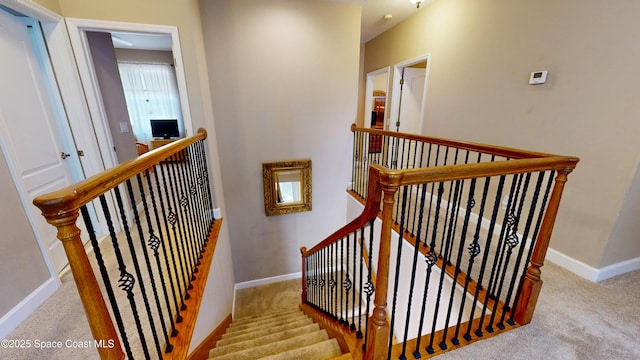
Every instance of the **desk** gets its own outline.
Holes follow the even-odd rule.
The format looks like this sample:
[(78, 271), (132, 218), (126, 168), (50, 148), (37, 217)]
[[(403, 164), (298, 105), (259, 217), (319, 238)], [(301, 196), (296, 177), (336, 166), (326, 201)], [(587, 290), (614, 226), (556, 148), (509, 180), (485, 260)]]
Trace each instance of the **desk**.
[(151, 150), (153, 150), (170, 143), (176, 141), (175, 139), (152, 139), (154, 140), (150, 140), (150, 146)]
[[(152, 139), (154, 140), (150, 140), (150, 149), (153, 150), (178, 140), (179, 139)], [(185, 160), (185, 151), (181, 151), (174, 156), (176, 156), (176, 160), (181, 162)]]

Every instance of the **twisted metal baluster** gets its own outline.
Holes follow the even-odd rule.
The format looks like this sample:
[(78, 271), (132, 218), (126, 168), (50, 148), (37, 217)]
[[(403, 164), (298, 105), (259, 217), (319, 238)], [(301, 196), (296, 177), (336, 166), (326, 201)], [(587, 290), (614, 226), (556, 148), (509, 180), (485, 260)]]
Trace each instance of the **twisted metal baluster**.
[[(128, 357), (133, 359), (132, 351), (121, 314), (115, 295), (102, 254), (89, 213), (85, 205), (81, 207), (81, 212), (97, 262), (108, 297), (124, 347)], [(111, 219), (104, 195), (100, 195), (100, 200), (105, 217), (111, 236), (115, 236)]]

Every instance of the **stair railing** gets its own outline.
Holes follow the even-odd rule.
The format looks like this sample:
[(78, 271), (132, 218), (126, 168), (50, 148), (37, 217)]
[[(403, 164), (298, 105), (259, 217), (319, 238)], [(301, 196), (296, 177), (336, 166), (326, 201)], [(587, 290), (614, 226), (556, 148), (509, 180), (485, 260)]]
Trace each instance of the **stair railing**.
[[(207, 132), (201, 128), (196, 135), (176, 141), (66, 188), (38, 197), (34, 201), (48, 222), (57, 228), (57, 237), (63, 244), (69, 263), (89, 324), (100, 359), (169, 358), (182, 359), (186, 357), (205, 282), (207, 277), (221, 221), (214, 218), (205, 144)], [(84, 223), (76, 223), (80, 216)], [(96, 279), (96, 270), (101, 280)]]
[[(567, 175), (577, 166), (578, 158), (530, 152), (520, 150), (351, 127), (354, 131), (354, 185), (352, 193), (366, 203), (361, 215), (308, 251), (303, 247), (303, 302), (339, 324), (361, 342), (366, 359), (405, 359), (409, 350), (416, 358), (450, 349), (508, 329), (530, 323), (542, 282), (540, 274)], [(368, 177), (362, 173), (364, 165), (368, 168)], [(373, 143), (375, 148), (370, 153), (368, 145)]]

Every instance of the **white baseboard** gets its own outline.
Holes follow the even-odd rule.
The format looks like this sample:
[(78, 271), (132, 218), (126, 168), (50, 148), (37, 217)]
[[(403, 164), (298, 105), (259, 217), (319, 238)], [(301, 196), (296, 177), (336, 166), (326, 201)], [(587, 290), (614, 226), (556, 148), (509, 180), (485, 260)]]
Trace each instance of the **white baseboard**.
[(253, 280), (234, 284), (234, 291), (242, 289), (274, 283), (288, 280), (297, 279), (303, 277), (301, 272), (294, 273), (288, 274), (272, 277)]
[(60, 286), (59, 278), (51, 277), (39, 287), (30, 294), (0, 319), (0, 339), (4, 339), (53, 294)]
[(624, 273), (640, 269), (640, 257), (628, 260), (601, 268), (595, 268), (590, 266), (549, 247), (546, 258), (547, 260), (572, 272), (592, 282), (599, 282)]

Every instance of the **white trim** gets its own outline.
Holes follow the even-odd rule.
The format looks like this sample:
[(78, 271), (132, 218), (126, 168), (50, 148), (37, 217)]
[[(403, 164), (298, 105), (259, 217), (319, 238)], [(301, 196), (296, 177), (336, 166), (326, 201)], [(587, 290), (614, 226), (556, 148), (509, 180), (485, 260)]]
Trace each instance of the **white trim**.
[(52, 276), (13, 308), (0, 319), (0, 339), (4, 339), (53, 294), (60, 286), (59, 278)]
[(556, 250), (549, 248), (545, 259), (572, 272), (583, 278), (593, 282), (598, 282), (632, 271), (640, 269), (640, 257), (613, 264), (599, 269), (592, 267)]
[(387, 75), (385, 93), (385, 115), (383, 128), (388, 130), (388, 113), (387, 109), (388, 107), (389, 99), (390, 65), (370, 72), (366, 74), (365, 97), (365, 104), (364, 119), (363, 128), (371, 128), (371, 115), (373, 100), (372, 92), (374, 91), (373, 86), (374, 78), (378, 75), (386, 73)]
[(640, 269), (640, 256), (635, 258), (607, 266), (599, 269), (596, 277), (594, 281), (599, 282), (610, 278), (622, 274)]
[[(431, 64), (431, 54), (427, 53), (401, 62), (394, 65), (394, 70), (391, 102), (391, 106), (389, 114), (388, 128), (386, 130), (394, 131), (396, 130), (391, 128), (391, 123), (395, 124), (394, 119), (397, 121), (399, 111), (400, 91), (399, 81), (401, 77), (402, 68), (410, 66), (426, 60), (425, 79), (425, 85), (424, 85), (421, 114), (419, 124), (420, 133), (421, 133), (424, 125), (424, 119), (426, 107), (426, 100), (428, 89), (428, 83)], [(389, 107), (388, 103), (386, 106)]]
[(238, 290), (243, 289), (279, 282), (295, 279), (301, 278), (302, 274), (301, 272), (286, 274), (267, 278), (259, 279), (234, 284), (234, 292)]
[(20, 13), (28, 17), (44, 22), (58, 22), (62, 20), (62, 16), (46, 8), (31, 1), (17, 0), (0, 0), (0, 4), (12, 10)]

